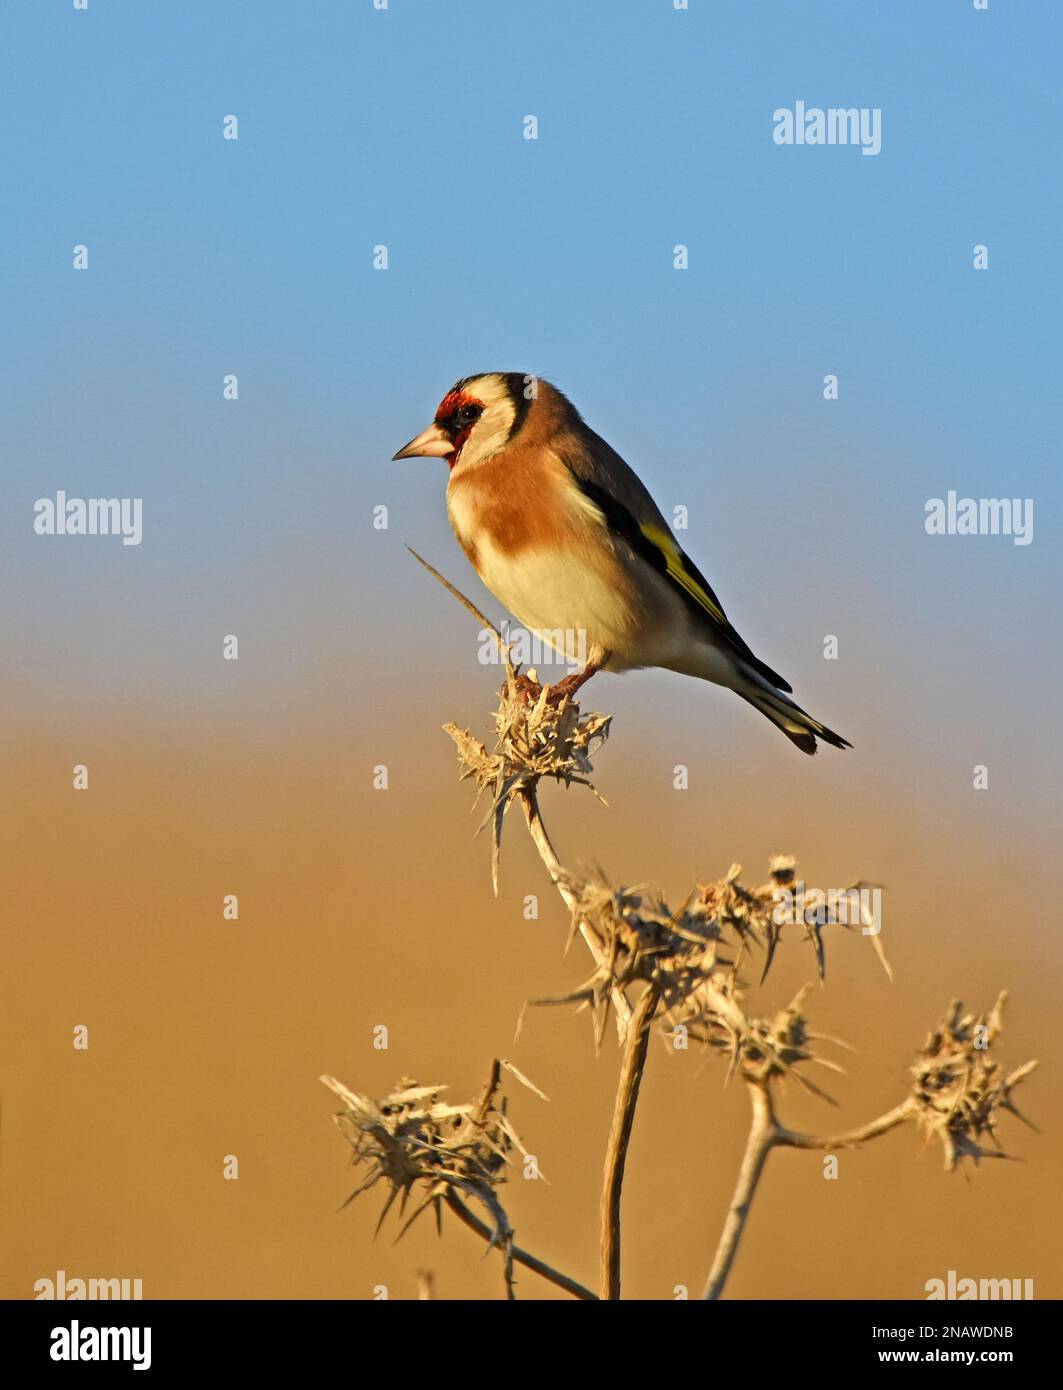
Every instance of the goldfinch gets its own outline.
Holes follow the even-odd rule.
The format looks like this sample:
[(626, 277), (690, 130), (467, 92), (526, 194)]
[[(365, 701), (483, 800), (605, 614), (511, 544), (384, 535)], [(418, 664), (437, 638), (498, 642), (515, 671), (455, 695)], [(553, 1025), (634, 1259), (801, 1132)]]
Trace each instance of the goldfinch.
[(431, 425), (397, 452), (393, 458), (440, 457), (448, 462), (447, 512), (457, 538), (486, 587), (526, 627), (563, 655), (571, 656), (572, 634), (579, 634), (587, 655), (585, 667), (553, 688), (572, 696), (595, 672), (660, 667), (704, 679), (734, 691), (776, 725), (803, 753), (815, 754), (818, 738), (839, 749), (852, 746), (789, 699), (791, 686), (756, 656), (728, 620), (712, 588), (675, 540), (660, 510), (634, 471), (582, 418), (562, 392), (541, 379), (516, 373), (493, 372), (460, 379), (444, 396)]

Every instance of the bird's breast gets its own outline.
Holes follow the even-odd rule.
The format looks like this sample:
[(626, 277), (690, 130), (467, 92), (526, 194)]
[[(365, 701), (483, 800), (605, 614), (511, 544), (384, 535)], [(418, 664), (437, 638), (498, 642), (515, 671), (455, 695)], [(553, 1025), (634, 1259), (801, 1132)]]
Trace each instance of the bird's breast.
[(562, 464), (548, 455), (534, 466), (507, 463), (504, 453), (466, 470), (460, 464), (451, 475), (447, 491), (448, 516), (459, 540), (467, 552), (485, 541), (514, 555), (530, 549), (561, 545), (570, 540), (578, 518), (574, 512), (572, 494), (577, 493)]
[(454, 478), (448, 492), (448, 513), (456, 536), (487, 588), (525, 627), (543, 634), (564, 631), (567, 648), (575, 641), (581, 650), (599, 647), (612, 651), (627, 650), (638, 619), (638, 599), (628, 577), (618, 565), (605, 527), (588, 515), (579, 498), (570, 498), (564, 490), (567, 480), (542, 479), (536, 495), (515, 499), (482, 487), (473, 476), (466, 484)]

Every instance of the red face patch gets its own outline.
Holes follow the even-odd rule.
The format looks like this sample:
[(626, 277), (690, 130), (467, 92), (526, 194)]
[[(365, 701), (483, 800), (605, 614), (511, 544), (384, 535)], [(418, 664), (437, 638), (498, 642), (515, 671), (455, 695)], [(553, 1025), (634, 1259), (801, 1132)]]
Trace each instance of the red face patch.
[(484, 408), (482, 403), (467, 393), (453, 390), (443, 398), (435, 414), (435, 423), (453, 440), (453, 452), (445, 457), (451, 470), (457, 464), (462, 448)]
[(449, 421), (464, 407), (474, 407), (482, 411), (482, 403), (467, 393), (459, 391), (452, 391), (444, 397), (435, 413), (435, 422), (445, 429)]

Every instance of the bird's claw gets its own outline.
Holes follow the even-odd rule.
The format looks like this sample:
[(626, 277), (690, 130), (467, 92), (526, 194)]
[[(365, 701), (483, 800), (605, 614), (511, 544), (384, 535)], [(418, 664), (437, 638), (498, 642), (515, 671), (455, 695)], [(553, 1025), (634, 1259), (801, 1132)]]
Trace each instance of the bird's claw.
[[(578, 686), (571, 677), (563, 679), (554, 685), (543, 685), (528, 675), (518, 674), (514, 676), (513, 687), (516, 693), (523, 703), (530, 705), (536, 704), (545, 692), (547, 706), (561, 706), (566, 698), (571, 698)], [(500, 694), (504, 694), (509, 689), (508, 684), (503, 684)]]

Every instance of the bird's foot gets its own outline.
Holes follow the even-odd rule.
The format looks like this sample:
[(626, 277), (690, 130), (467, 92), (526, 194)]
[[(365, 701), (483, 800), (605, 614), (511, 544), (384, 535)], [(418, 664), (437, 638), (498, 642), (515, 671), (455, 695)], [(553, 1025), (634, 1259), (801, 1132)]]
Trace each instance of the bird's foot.
[[(546, 705), (557, 708), (567, 699), (571, 698), (582, 682), (568, 677), (553, 685), (544, 685), (532, 677), (519, 673), (515, 676), (513, 689), (523, 704), (535, 706), (545, 693)], [(508, 682), (503, 684), (500, 690), (500, 696), (509, 692)]]
[[(515, 688), (522, 699), (527, 703), (535, 704), (546, 691), (546, 703), (551, 706), (560, 706), (565, 700), (571, 700), (576, 703), (573, 698), (586, 682), (604, 666), (609, 658), (609, 653), (603, 653), (582, 669), (569, 675), (552, 685), (545, 686), (531, 675), (517, 674), (515, 678)], [(503, 691), (507, 688), (504, 684)]]
[[(537, 680), (530, 676), (519, 673), (514, 676), (514, 688), (519, 698), (526, 704), (534, 705), (539, 700), (544, 688)], [(509, 688), (508, 682), (504, 682), (500, 691), (500, 695), (506, 694)]]
[(610, 659), (609, 652), (598, 652), (592, 660), (581, 670), (573, 673), (559, 681), (556, 685), (549, 687), (548, 702), (559, 703), (566, 699), (572, 699), (575, 695)]
[(551, 705), (559, 705), (567, 699), (571, 699), (581, 687), (585, 680), (589, 678), (586, 673), (582, 672), (564, 678), (555, 684), (547, 687), (547, 703)]

